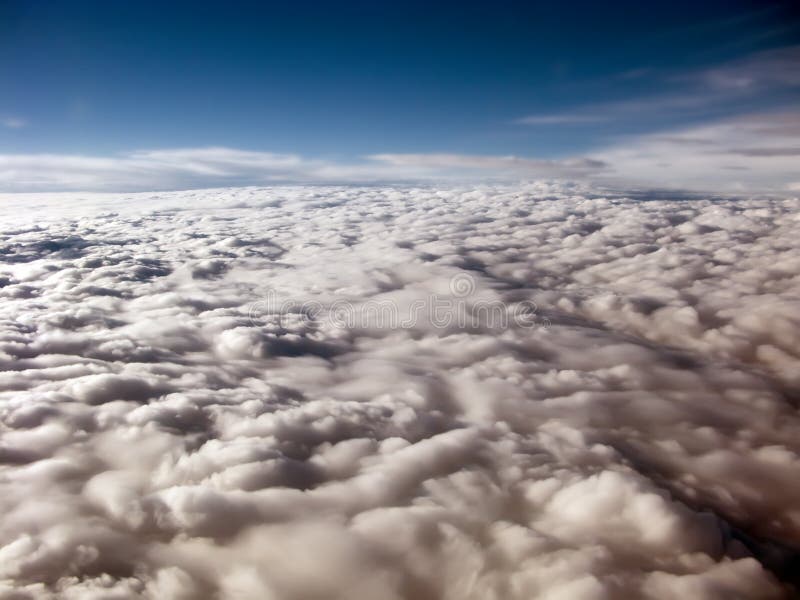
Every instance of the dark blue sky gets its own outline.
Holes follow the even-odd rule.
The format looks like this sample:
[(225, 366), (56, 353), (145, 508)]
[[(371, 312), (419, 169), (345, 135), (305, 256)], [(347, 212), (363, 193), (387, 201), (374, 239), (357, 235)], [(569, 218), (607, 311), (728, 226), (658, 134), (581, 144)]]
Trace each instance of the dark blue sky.
[[(0, 5), (0, 115), (9, 126), (0, 129), (0, 152), (111, 153), (136, 149), (216, 145), (338, 158), (381, 152), (450, 152), (555, 157), (588, 150), (622, 134), (646, 132), (796, 101), (794, 88), (699, 102), (699, 106), (660, 104), (665, 98), (703, 95), (706, 86), (696, 73), (747, 58), (761, 50), (793, 45), (800, 37), (795, 3), (747, 2), (545, 2), (297, 2), (113, 2), (5, 0)], [(619, 105), (634, 100), (649, 103), (644, 112)]]

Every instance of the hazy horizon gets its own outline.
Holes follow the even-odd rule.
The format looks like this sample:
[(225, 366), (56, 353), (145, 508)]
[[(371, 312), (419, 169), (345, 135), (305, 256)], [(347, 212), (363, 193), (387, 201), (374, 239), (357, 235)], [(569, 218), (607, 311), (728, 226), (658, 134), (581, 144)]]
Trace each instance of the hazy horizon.
[(800, 125), (800, 29), (794, 2), (614, 3), (424, 3), (314, 2), (303, 8), (280, 3), (140, 2), (118, 5), (84, 0), (72, 2), (5, 2), (0, 9), (0, 79), (6, 82), (0, 105), (0, 191), (136, 191), (286, 183), (376, 183), (553, 179), (574, 179), (616, 185), (649, 185), (732, 193), (796, 193), (800, 184), (800, 153), (796, 141)]

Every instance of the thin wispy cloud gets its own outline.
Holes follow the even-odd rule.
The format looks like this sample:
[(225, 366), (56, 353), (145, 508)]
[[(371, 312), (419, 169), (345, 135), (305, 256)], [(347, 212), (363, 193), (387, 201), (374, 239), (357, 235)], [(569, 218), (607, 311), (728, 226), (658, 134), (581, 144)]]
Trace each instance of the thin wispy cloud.
[(519, 119), (517, 122), (521, 124), (532, 125), (563, 125), (576, 124), (595, 123), (609, 120), (610, 116), (601, 114), (566, 113), (566, 114), (533, 115)]
[(629, 180), (665, 185), (676, 185), (703, 190), (734, 191), (794, 191), (800, 170), (800, 150), (795, 143), (800, 125), (800, 113), (793, 111), (742, 116), (683, 129), (665, 134), (659, 133), (629, 138), (598, 152), (596, 156), (611, 165), (617, 174)]
[(0, 154), (0, 191), (117, 191), (160, 190), (283, 183), (408, 183), (476, 181), (520, 181), (538, 179), (577, 180), (625, 185), (649, 183), (667, 187), (717, 191), (785, 192), (793, 190), (800, 171), (800, 148), (795, 144), (800, 126), (800, 111), (786, 111), (739, 116), (663, 133), (627, 136), (587, 154), (554, 159), (515, 156), (450, 153), (378, 153), (350, 161), (325, 160), (294, 154), (249, 151), (223, 147), (213, 147), (143, 150), (115, 156), (89, 156), (62, 154)]
[(170, 189), (210, 184), (242, 184), (252, 181), (268, 182), (278, 180), (302, 180), (312, 175), (319, 165), (295, 155), (245, 151), (218, 147), (140, 151), (110, 157), (62, 154), (0, 154), (0, 187), (10, 191), (29, 190), (115, 190)]
[(29, 124), (25, 119), (17, 117), (5, 117), (0, 120), (0, 124), (4, 127), (10, 129), (19, 129), (27, 126)]
[(56, 154), (0, 155), (0, 190), (8, 191), (43, 190), (102, 190), (117, 191), (194, 188), (218, 185), (247, 185), (273, 183), (346, 183), (407, 182), (459, 178), (463, 179), (578, 178), (603, 170), (607, 165), (599, 161), (581, 157), (561, 160), (551, 160), (505, 156), (450, 154), (382, 154), (370, 155), (359, 161), (339, 162), (307, 158), (299, 155), (248, 151), (222, 147), (207, 147), (140, 151), (109, 157)]
[(800, 46), (791, 46), (763, 51), (720, 66), (681, 76), (690, 81), (716, 89), (731, 91), (748, 91), (752, 93), (773, 92), (781, 88), (793, 88), (800, 87)]
[(527, 116), (517, 120), (517, 123), (527, 125), (579, 125), (605, 123), (615, 123), (653, 118), (654, 114), (663, 117), (669, 115), (684, 114), (702, 110), (710, 106), (718, 106), (718, 101), (728, 96), (718, 92), (713, 94), (697, 95), (693, 93), (654, 95), (612, 102), (593, 104), (577, 107), (571, 112)]
[(503, 174), (552, 177), (557, 176), (581, 176), (604, 169), (607, 165), (601, 161), (583, 157), (558, 160), (549, 160), (525, 158), (513, 156), (490, 156), (451, 154), (380, 154), (369, 156), (370, 159), (398, 167), (410, 167), (416, 170), (441, 170), (448, 173), (453, 170), (490, 171), (497, 175)]
[[(657, 127), (657, 119), (706, 116), (712, 118), (736, 111), (739, 106), (758, 100), (771, 103), (790, 102), (782, 96), (800, 92), (800, 46), (791, 46), (761, 52), (717, 66), (688, 72), (665, 74), (661, 76), (670, 84), (670, 91), (627, 98), (622, 100), (578, 105), (569, 110), (556, 113), (532, 114), (516, 120), (518, 124), (535, 126), (558, 125), (579, 125), (603, 123), (645, 122)], [(646, 76), (650, 72), (638, 70), (637, 76)]]

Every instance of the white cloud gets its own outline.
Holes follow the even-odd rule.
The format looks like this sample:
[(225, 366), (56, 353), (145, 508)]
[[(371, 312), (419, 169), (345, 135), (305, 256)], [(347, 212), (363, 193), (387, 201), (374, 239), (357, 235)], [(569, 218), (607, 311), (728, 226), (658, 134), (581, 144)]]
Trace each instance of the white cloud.
[(644, 185), (660, 185), (721, 192), (771, 192), (790, 191), (800, 169), (800, 150), (795, 142), (800, 131), (800, 112), (748, 115), (681, 130), (630, 138), (594, 154), (612, 166), (615, 174), (629, 182), (636, 181)]
[[(0, 598), (251, 599), (349, 598), (475, 600), (608, 598), (784, 600), (792, 595), (777, 579), (789, 578), (800, 531), (800, 418), (786, 395), (800, 383), (800, 274), (797, 202), (775, 199), (639, 201), (601, 194), (584, 184), (436, 187), (272, 187), (127, 194), (4, 194), (0, 200), (0, 462)], [(299, 305), (366, 307), (380, 300), (404, 307), (433, 299), (465, 302), (536, 303), (534, 322), (471, 326), (420, 319), (407, 329), (373, 321), (347, 328)], [(203, 150), (158, 157), (216, 176), (229, 162), (295, 168), (294, 158)], [(295, 305), (263, 302), (277, 294)], [(447, 167), (462, 158), (438, 158)]]
[(514, 181), (538, 179), (578, 180), (619, 187), (649, 186), (717, 192), (784, 193), (793, 191), (800, 168), (800, 148), (795, 144), (800, 127), (800, 112), (746, 115), (680, 130), (628, 137), (584, 156), (550, 160), (512, 156), (472, 155), (444, 153), (415, 154), (381, 153), (348, 163), (305, 158), (301, 155), (248, 151), (219, 147), (139, 151), (116, 157), (100, 157), (50, 154), (0, 155), (0, 191), (23, 191), (183, 189), (231, 185), (254, 185), (268, 183), (336, 183)]
[(90, 190), (102, 189), (113, 190), (124, 190), (150, 188), (196, 187), (200, 185), (227, 182), (237, 183), (278, 179), (300, 179), (311, 174), (317, 165), (310, 161), (304, 161), (297, 156), (260, 152), (252, 152), (222, 148), (199, 148), (144, 151), (139, 151), (116, 157), (102, 157), (50, 154), (0, 155), (0, 185), (10, 190), (69, 189)]
[(139, 151), (116, 157), (101, 157), (47, 154), (15, 155), (0, 155), (0, 188), (9, 191), (70, 190), (126, 190), (192, 188), (220, 185), (242, 185), (272, 182), (346, 182), (415, 181), (438, 179), (528, 178), (543, 177), (577, 177), (603, 169), (599, 161), (583, 158), (560, 160), (540, 160), (515, 157), (445, 154), (380, 154), (367, 157), (363, 162), (343, 163), (304, 158), (298, 155), (247, 151), (221, 147), (197, 148)]

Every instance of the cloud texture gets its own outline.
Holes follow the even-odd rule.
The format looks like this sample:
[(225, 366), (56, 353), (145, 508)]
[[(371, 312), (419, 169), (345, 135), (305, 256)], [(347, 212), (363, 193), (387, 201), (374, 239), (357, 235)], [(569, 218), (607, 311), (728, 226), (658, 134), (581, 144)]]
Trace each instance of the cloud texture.
[[(520, 187), (438, 188), (252, 188), (156, 194), (3, 196), (0, 271), (0, 598), (130, 599), (495, 599), (592, 600), (628, 598), (709, 600), (787, 598), (800, 535), (800, 421), (796, 407), (800, 368), (800, 257), (797, 201), (634, 200), (598, 196), (580, 185), (538, 183)], [(356, 311), (375, 300), (401, 307), (454, 296), (536, 306), (536, 321), (524, 325), (435, 326), (423, 319), (401, 329), (368, 320), (346, 329), (297, 307), (311, 301), (324, 308), (345, 300)], [(469, 296), (450, 283), (470, 280)]]

